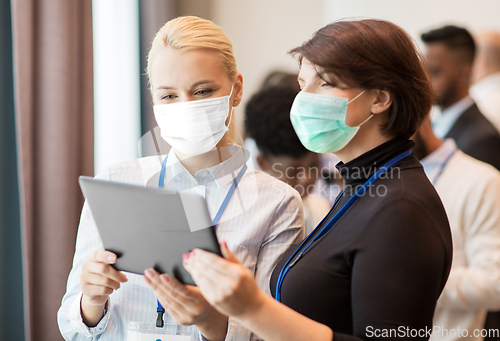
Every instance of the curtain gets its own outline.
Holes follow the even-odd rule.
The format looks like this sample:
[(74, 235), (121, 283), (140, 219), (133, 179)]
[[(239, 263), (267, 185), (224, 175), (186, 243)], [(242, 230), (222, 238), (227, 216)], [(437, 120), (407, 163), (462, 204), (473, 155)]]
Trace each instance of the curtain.
[(20, 189), (21, 219), (26, 340), (48, 341), (62, 340), (57, 325), (56, 316), (65, 288), (67, 277), (71, 266), (79, 217), (83, 200), (77, 181), (80, 174), (93, 175), (93, 95), (92, 72), (92, 21), (91, 0), (11, 0), (14, 62), (14, 81), (18, 162)]
[[(148, 0), (148, 1), (139, 1), (140, 46), (141, 87), (141, 135), (144, 135), (157, 125), (153, 115), (152, 100), (148, 80), (146, 75), (147, 57), (153, 39), (156, 33), (165, 23), (178, 15), (179, 1), (169, 0)], [(144, 151), (142, 151), (144, 156)]]
[(20, 222), (19, 199), (17, 167), (13, 81), (11, 15), (10, 2), (1, 0), (0, 5), (0, 59), (0, 275), (0, 340), (24, 340), (23, 315), (22, 265)]

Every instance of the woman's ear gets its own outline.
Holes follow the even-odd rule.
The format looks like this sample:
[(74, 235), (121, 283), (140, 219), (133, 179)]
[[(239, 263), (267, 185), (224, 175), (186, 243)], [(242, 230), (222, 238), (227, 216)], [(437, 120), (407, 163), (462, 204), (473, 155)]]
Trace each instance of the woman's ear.
[(232, 107), (237, 107), (241, 102), (243, 91), (243, 78), (241, 73), (238, 73), (235, 80), (234, 86), (234, 90), (233, 102)]
[(377, 114), (382, 113), (388, 110), (392, 104), (393, 98), (392, 99), (392, 95), (389, 91), (383, 90), (377, 90), (379, 89), (373, 91), (375, 91), (375, 98), (372, 104), (371, 111), (373, 114)]

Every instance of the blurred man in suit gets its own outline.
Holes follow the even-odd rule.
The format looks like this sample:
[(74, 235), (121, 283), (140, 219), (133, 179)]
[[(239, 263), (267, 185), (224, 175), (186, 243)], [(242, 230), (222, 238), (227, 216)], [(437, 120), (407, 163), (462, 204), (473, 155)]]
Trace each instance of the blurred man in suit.
[(483, 116), (469, 94), (469, 89), (472, 67), (476, 49), (474, 41), (471, 35), (466, 29), (454, 26), (446, 26), (422, 34), (422, 39), (426, 46), (425, 56), (429, 68), (436, 101), (442, 112), (432, 124), (437, 137), (446, 138), (450, 137), (454, 139), (459, 149), (473, 157), (490, 164), (500, 170), (500, 134), (487, 118)]
[(470, 90), (471, 96), (475, 101), (483, 114), (489, 119), (499, 132), (500, 130), (500, 32), (494, 31), (487, 31), (474, 36), (477, 47), (477, 52), (473, 67), (472, 78), (473, 85)]

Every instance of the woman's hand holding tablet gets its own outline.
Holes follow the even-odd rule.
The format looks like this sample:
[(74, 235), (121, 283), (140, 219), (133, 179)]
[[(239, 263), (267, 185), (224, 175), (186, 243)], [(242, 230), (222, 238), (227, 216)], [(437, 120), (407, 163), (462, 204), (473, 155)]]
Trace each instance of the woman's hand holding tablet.
[[(196, 325), (203, 335), (211, 340), (215, 340), (224, 339), (228, 323), (228, 318), (212, 307), (202, 295), (199, 288), (191, 285), (184, 285), (175, 278), (167, 274), (159, 274), (155, 269), (147, 269), (144, 274), (144, 279), (152, 289), (163, 307), (176, 322), (181, 325)], [(224, 333), (219, 332), (224, 330)]]
[(104, 314), (104, 307), (110, 294), (115, 290), (120, 288), (120, 284), (128, 281), (126, 275), (120, 271), (118, 271), (110, 265), (115, 263), (117, 258), (115, 254), (111, 252), (103, 250), (96, 250), (89, 255), (89, 257), (82, 267), (82, 272), (80, 277), (81, 281), (82, 294), (81, 306), (84, 322), (89, 326), (96, 326)]

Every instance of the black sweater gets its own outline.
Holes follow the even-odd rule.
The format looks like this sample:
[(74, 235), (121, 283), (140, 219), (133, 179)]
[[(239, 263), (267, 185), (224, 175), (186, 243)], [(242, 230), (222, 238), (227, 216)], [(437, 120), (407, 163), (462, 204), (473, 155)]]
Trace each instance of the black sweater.
[[(452, 246), (450, 230), (445, 211), (439, 198), (432, 185), (428, 180), (417, 158), (412, 154), (396, 164), (379, 178), (362, 197), (358, 198), (354, 204), (330, 230), (310, 247), (299, 261), (288, 271), (281, 288), (281, 301), (298, 312), (331, 328), (334, 332), (334, 339), (395, 339), (428, 340), (432, 327), (432, 319), (436, 302), (447, 280), (452, 261)], [(317, 233), (368, 178), (380, 167), (396, 156), (413, 146), (413, 142), (406, 139), (397, 138), (375, 148), (346, 164), (340, 163), (336, 166), (345, 180), (347, 188), (343, 196), (312, 234)], [(274, 296), (279, 273), (294, 250), (290, 250), (279, 262), (271, 277), (271, 291)]]

